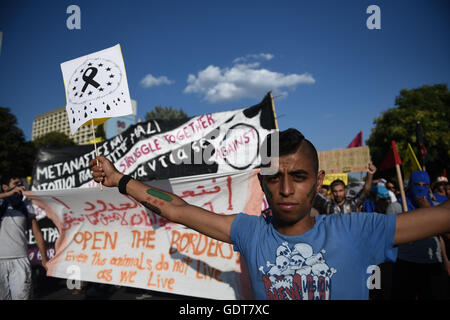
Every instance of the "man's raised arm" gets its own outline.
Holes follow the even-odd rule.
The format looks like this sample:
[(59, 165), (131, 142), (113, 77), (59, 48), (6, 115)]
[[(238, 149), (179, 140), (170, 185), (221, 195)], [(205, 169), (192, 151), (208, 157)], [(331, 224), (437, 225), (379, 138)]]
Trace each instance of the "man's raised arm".
[(441, 234), (450, 232), (450, 201), (446, 201), (438, 206), (421, 208), (397, 215), (396, 228), (394, 242), (395, 245), (407, 243), (438, 235)]
[(366, 180), (365, 185), (364, 183), (363, 193), (365, 197), (369, 196), (371, 188), (372, 188), (373, 177), (375, 173), (377, 170), (376, 166), (371, 162), (368, 164), (368, 168)]
[(105, 187), (119, 187), (119, 191), (125, 192), (153, 212), (176, 223), (179, 223), (208, 236), (221, 241), (230, 243), (230, 231), (235, 215), (219, 215), (196, 206), (191, 205), (186, 202), (174, 194), (152, 187), (148, 186), (117, 171), (113, 164), (109, 160), (104, 157), (100, 156), (90, 162), (93, 178), (98, 183), (102, 182)]

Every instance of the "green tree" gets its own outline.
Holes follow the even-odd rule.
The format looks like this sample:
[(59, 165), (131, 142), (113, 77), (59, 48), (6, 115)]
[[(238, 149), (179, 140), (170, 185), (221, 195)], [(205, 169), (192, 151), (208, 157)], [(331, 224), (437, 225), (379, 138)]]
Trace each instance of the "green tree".
[(9, 108), (0, 107), (0, 175), (9, 174), (13, 174), (22, 177), (31, 176), (33, 166), (35, 151), (34, 146), (29, 142), (25, 141), (24, 135), (21, 129), (17, 127), (17, 118), (11, 113)]
[[(380, 117), (374, 119), (374, 123), (375, 127), (366, 143), (370, 148), (370, 152), (374, 163), (379, 166), (390, 148), (392, 139), (396, 141), (397, 146), (400, 157), (403, 157), (407, 149), (407, 144), (410, 143), (418, 157), (418, 151), (416, 133), (416, 124), (419, 120), (422, 126), (424, 143), (427, 149), (426, 168), (432, 179), (440, 175), (445, 168), (449, 173), (450, 151), (450, 132), (449, 128), (450, 120), (450, 94), (446, 84), (438, 84), (433, 86), (425, 85), (419, 88), (408, 90), (404, 89), (400, 91), (400, 95), (396, 97), (395, 102), (396, 107), (384, 111)], [(386, 176), (387, 172), (378, 172), (378, 174)], [(389, 175), (395, 174), (390, 171)]]
[(65, 133), (54, 131), (46, 134), (38, 138), (33, 141), (33, 145), (35, 146), (36, 150), (40, 148), (41, 147), (62, 147), (71, 146), (75, 145), (74, 141), (68, 136)]
[(95, 137), (98, 138), (103, 138), (101, 139), (106, 140), (106, 134), (104, 124), (103, 122), (102, 124), (98, 125), (95, 130)]
[(187, 114), (180, 108), (179, 110), (175, 109), (171, 106), (164, 106), (166, 107), (159, 106), (155, 106), (155, 108), (149, 112), (146, 113), (145, 118), (146, 121), (153, 119), (172, 120), (187, 119), (189, 118)]

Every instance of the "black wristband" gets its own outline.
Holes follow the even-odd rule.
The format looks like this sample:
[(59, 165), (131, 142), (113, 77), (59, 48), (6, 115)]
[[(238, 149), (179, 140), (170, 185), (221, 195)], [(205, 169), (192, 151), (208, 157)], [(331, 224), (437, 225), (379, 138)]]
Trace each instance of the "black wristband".
[(123, 176), (119, 181), (118, 185), (118, 189), (121, 194), (127, 194), (126, 191), (126, 186), (128, 183), (132, 178), (131, 176), (127, 175), (123, 175)]

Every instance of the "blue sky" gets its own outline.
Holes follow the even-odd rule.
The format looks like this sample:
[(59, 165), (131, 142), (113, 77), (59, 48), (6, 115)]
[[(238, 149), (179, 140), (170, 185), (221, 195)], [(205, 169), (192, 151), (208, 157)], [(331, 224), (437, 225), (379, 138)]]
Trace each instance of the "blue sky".
[[(259, 102), (267, 91), (273, 90), (280, 129), (297, 128), (314, 143), (319, 151), (346, 147), (361, 129), (364, 140), (368, 139), (376, 117), (389, 108), (394, 107), (395, 98), (403, 88), (410, 89), (427, 84), (448, 83), (450, 78), (450, 1), (380, 1), (376, 0), (316, 1), (211, 1), (197, 0), (185, 1), (0, 1), (0, 29), (3, 33), (0, 57), (0, 106), (11, 108), (27, 140), (31, 139), (32, 122), (37, 115), (66, 104), (60, 63), (121, 43), (131, 96), (138, 102), (138, 117), (144, 118), (145, 113), (157, 105), (168, 105), (182, 109), (190, 116), (251, 106)], [(81, 12), (81, 30), (69, 30), (66, 25), (68, 5), (79, 5)], [(369, 30), (366, 25), (368, 5), (378, 5), (381, 11), (381, 30)]]

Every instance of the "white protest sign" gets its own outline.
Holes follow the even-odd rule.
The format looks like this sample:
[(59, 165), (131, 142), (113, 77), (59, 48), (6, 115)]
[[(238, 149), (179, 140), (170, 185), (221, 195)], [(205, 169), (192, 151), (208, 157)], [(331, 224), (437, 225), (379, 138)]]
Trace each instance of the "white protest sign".
[(70, 127), (73, 135), (79, 127), (93, 120), (95, 125), (100, 124), (112, 117), (125, 116), (133, 112), (125, 69), (120, 44), (113, 47), (68, 61), (61, 64), (67, 100), (66, 109), (69, 119)]

